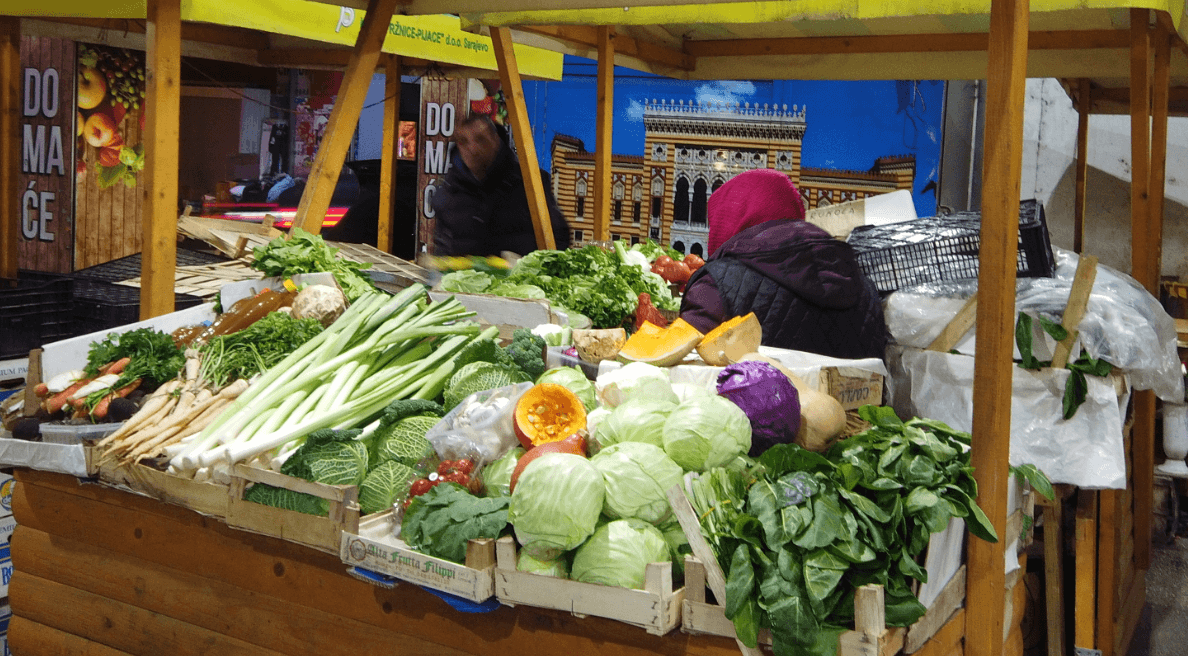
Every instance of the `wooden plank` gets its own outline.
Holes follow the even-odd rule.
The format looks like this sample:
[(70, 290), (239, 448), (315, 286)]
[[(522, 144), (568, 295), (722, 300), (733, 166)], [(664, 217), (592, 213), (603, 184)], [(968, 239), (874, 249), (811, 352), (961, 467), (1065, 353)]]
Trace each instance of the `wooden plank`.
[(1127, 590), (1118, 620), (1119, 627), (1115, 649), (1115, 654), (1127, 654), (1145, 604), (1146, 594), (1146, 570), (1138, 570), (1134, 580)]
[[(339, 554), (343, 532), (357, 533), (359, 525), (358, 487), (354, 486), (335, 486), (311, 482), (244, 465), (236, 465), (233, 471), (225, 520), (229, 526), (287, 540), (329, 553)], [(326, 499), (329, 503), (329, 516), (318, 516), (252, 502), (243, 498), (250, 482), (271, 485)]]
[(397, 167), (398, 155), (401, 144), (399, 128), (401, 96), (401, 61), (398, 55), (384, 55), (385, 85), (384, 108), (378, 219), (377, 248), (387, 253), (391, 253), (393, 249), (394, 205), (397, 188)]
[[(1008, 468), (1013, 362), (1013, 338), (1022, 138), (1022, 113), (1017, 110), (1024, 103), (1027, 56), (1029, 0), (995, 0), (991, 3), (982, 204), (983, 216), (979, 258), (979, 314), (977, 324), (971, 460), (979, 488), (978, 502), (1000, 536), (1006, 528), (1008, 487), (1011, 483)], [(998, 656), (1002, 651), (1003, 630), (1004, 544), (970, 539), (967, 551), (967, 595), (974, 601), (965, 617), (966, 652), (968, 656)]]
[(610, 239), (609, 233), (612, 184), (612, 139), (614, 115), (614, 70), (615, 34), (613, 26), (602, 26), (597, 29), (598, 62), (597, 77), (596, 132), (595, 145), (595, 167), (593, 184), (594, 198), (594, 241), (605, 241)]
[(1057, 369), (1064, 368), (1070, 356), (1071, 350), (1079, 335), (1077, 328), (1085, 313), (1096, 275), (1097, 259), (1094, 255), (1082, 254), (1079, 259), (1069, 298), (1063, 314), (1062, 325), (1067, 332), (1067, 336), (1056, 344), (1051, 366)]
[(25, 387), (23, 391), (24, 403), (21, 414), (26, 417), (32, 417), (37, 413), (40, 403), (35, 390), (36, 385), (42, 382), (41, 359), (42, 349), (32, 349), (29, 353), (25, 381)]
[(1051, 503), (1043, 505), (1044, 568), (1048, 656), (1066, 656), (1065, 635), (1063, 548), (1063, 503), (1058, 499)]
[(18, 615), (11, 617), (8, 626), (8, 644), (11, 651), (14, 647), (21, 656), (132, 656), (127, 652), (111, 648), (83, 637), (38, 623)]
[(1114, 490), (1102, 490), (1099, 494), (1098, 540), (1096, 614), (1096, 648), (1102, 651), (1102, 656), (1114, 656), (1112, 651), (1115, 635), (1115, 620), (1117, 609), (1115, 593), (1122, 576), (1118, 569), (1118, 553), (1120, 545), (1117, 536), (1118, 509), (1120, 492)]
[[(647, 63), (689, 71), (695, 69), (695, 58), (685, 52), (647, 41), (637, 40), (625, 35), (616, 35), (615, 54), (634, 57)], [(597, 48), (599, 43), (599, 34), (600, 26), (572, 25), (548, 26), (525, 25), (515, 28), (519, 31), (554, 37), (568, 43)]]
[(17, 279), (19, 264), (19, 245), (21, 236), (19, 204), (17, 200), (21, 196), (20, 181), (22, 151), (20, 126), (21, 106), (21, 20), (14, 17), (0, 17), (0, 197), (6, 200), (0, 204), (0, 279)]
[(908, 629), (904, 644), (904, 653), (911, 654), (920, 650), (952, 617), (957, 611), (965, 605), (966, 591), (966, 566), (962, 565), (934, 600), (924, 615)]
[(1077, 147), (1075, 167), (1074, 206), (1074, 230), (1073, 251), (1079, 254), (1084, 251), (1084, 240), (1087, 187), (1089, 115), (1091, 110), (1092, 97), (1089, 79), (1078, 79), (1077, 87), (1076, 109), (1078, 113)]
[(20, 615), (41, 624), (87, 637), (109, 647), (135, 654), (169, 654), (173, 656), (200, 656), (213, 653), (229, 656), (284, 656), (279, 652), (265, 649), (131, 605), (105, 598), (99, 595), (23, 572), (14, 572), (9, 589), (9, 597), (12, 607), (20, 609)]
[(146, 120), (144, 191), (143, 246), (139, 319), (144, 320), (174, 311), (173, 281), (176, 264), (176, 232), (178, 189), (181, 65), (180, 41), (181, 35), (180, 0), (147, 0), (146, 57), (146, 93), (144, 105)]
[(99, 478), (104, 484), (127, 489), (163, 502), (180, 506), (200, 513), (217, 517), (225, 517), (229, 500), (229, 487), (211, 482), (198, 482), (169, 474), (138, 463), (119, 465), (109, 460), (99, 466)]
[[(107, 600), (134, 607), (267, 650), (287, 654), (309, 653), (328, 654), (341, 650), (346, 642), (360, 653), (384, 653), (390, 649), (394, 636), (390, 631), (327, 611), (257, 593), (231, 583), (197, 576), (183, 570), (149, 563), (77, 541), (30, 530), (14, 534), (14, 546), (27, 554), (37, 554), (37, 558), (23, 558), (21, 573), (83, 590)], [(401, 638), (402, 648), (412, 653), (459, 654), (463, 652), (406, 636)], [(23, 611), (41, 621), (27, 604)], [(217, 617), (210, 612), (214, 607), (222, 609)]]
[(1096, 649), (1096, 617), (1097, 579), (1098, 519), (1099, 491), (1080, 490), (1078, 494), (1075, 524), (1074, 547), (1075, 568), (1074, 607), (1074, 648)]
[(927, 350), (942, 352), (948, 352), (955, 347), (959, 340), (966, 334), (976, 321), (977, 303), (977, 294), (975, 293), (965, 303), (957, 313), (928, 347)]
[(954, 653), (962, 654), (961, 646), (965, 638), (966, 617), (967, 613), (966, 609), (959, 609), (946, 623), (920, 650), (916, 652), (914, 656), (947, 656)]
[(319, 233), (349, 147), (355, 131), (370, 82), (379, 63), (383, 42), (398, 0), (369, 0), (366, 13), (321, 141), (315, 155), (290, 233), (300, 228), (313, 234)]
[(523, 87), (509, 27), (496, 27), (491, 29), (491, 37), (509, 115), (510, 127), (516, 144), (519, 161), (538, 248), (552, 250), (556, 248), (535, 146), (523, 91)]

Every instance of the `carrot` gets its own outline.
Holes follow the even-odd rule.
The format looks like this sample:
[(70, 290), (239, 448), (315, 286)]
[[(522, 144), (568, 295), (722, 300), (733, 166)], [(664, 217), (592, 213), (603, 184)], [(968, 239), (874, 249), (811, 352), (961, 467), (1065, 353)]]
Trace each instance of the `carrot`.
[(141, 383), (143, 379), (137, 379), (124, 387), (110, 394), (104, 396), (91, 412), (92, 416), (97, 419), (102, 419), (107, 416), (109, 405), (114, 398), (123, 398), (136, 389)]
[(118, 374), (122, 372), (130, 362), (130, 357), (124, 357), (100, 369), (100, 374)]
[(61, 392), (49, 398), (42, 404), (44, 409), (51, 415), (60, 411), (74, 393), (75, 393), (94, 378), (85, 378), (77, 381)]
[(35, 385), (34, 392), (38, 398), (44, 398), (48, 396), (49, 392), (47, 383), (43, 382)]

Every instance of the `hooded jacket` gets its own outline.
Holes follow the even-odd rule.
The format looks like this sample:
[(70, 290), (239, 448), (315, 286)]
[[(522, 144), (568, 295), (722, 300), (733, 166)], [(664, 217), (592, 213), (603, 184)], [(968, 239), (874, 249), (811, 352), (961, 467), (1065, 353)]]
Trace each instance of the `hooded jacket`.
[(723, 243), (688, 281), (681, 308), (681, 317), (704, 334), (727, 319), (754, 311), (762, 327), (762, 345), (851, 359), (871, 357), (883, 358), (888, 336), (878, 291), (863, 274), (851, 246), (830, 236), (826, 231), (808, 222), (793, 220), (773, 220), (746, 228)]
[[(501, 147), (484, 180), (480, 182), (469, 169), (458, 152), (453, 153), (452, 166), (446, 175), (445, 182), (436, 191), (431, 202), (435, 215), (434, 254), (442, 256), (461, 255), (497, 255), (506, 250), (521, 255), (538, 249), (523, 180), (518, 162), (506, 140), (501, 133)], [(556, 247), (559, 251), (568, 248), (570, 243), (569, 227), (552, 194), (548, 174), (541, 170)]]

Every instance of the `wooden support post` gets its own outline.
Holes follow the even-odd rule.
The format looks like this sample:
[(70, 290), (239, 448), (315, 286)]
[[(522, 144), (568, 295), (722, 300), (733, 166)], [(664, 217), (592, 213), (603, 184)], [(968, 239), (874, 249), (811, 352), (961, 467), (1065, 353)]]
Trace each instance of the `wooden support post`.
[(393, 253), (393, 232), (395, 225), (394, 209), (397, 184), (397, 165), (399, 152), (402, 147), (399, 125), (401, 97), (401, 63), (398, 55), (386, 55), (385, 60), (385, 91), (382, 146), (377, 235), (377, 249), (387, 253)]
[(1074, 604), (1074, 647), (1080, 649), (1095, 649), (1097, 644), (1096, 631), (1097, 568), (1098, 518), (1098, 491), (1080, 490), (1078, 494), (1075, 522), (1074, 545), (1075, 563)]
[(1063, 498), (1059, 494), (1055, 499), (1045, 502), (1042, 508), (1044, 522), (1043, 529), (1044, 551), (1045, 590), (1048, 656), (1066, 656), (1065, 639), (1063, 545)]
[(598, 45), (597, 95), (594, 194), (594, 223), (593, 238), (597, 241), (605, 241), (611, 239), (609, 234), (612, 185), (612, 141), (614, 106), (614, 26), (600, 26), (598, 30)]
[[(979, 258), (978, 304), (971, 456), (979, 489), (978, 501), (1000, 537), (1005, 536), (1009, 479), (1008, 460), (1011, 411), (1016, 268), (1022, 147), (1022, 108), (1025, 97), (1029, 0), (991, 0), (982, 204), (983, 218)], [(966, 656), (998, 656), (1003, 653), (1004, 635), (1005, 544), (970, 539), (968, 549), (968, 612), (966, 616)]]
[(298, 228), (314, 234), (319, 233), (356, 128), (369, 85), (379, 63), (382, 47), (398, 0), (369, 0), (367, 9), (321, 142), (318, 147), (298, 209), (290, 230), (290, 235)]
[(556, 247), (542, 179), (540, 173), (531, 126), (527, 112), (520, 73), (509, 28), (497, 27), (490, 30), (503, 91), (506, 99), (510, 122), (526, 192), (538, 248), (552, 250)]
[(1077, 327), (1084, 316), (1095, 279), (1098, 259), (1091, 255), (1081, 255), (1078, 263), (1070, 293), (1069, 300), (1064, 311), (1062, 319), (1062, 326), (1067, 332), (1067, 337), (1057, 343), (1052, 360), (1051, 367), (1057, 369), (1064, 369), (1070, 356), (1071, 350), (1079, 334)]
[(1118, 537), (1119, 509), (1122, 492), (1118, 490), (1102, 490), (1099, 494), (1097, 546), (1097, 561), (1096, 632), (1095, 636), (1096, 648), (1101, 651), (1102, 656), (1123, 656), (1114, 654), (1113, 647), (1117, 629), (1118, 603), (1116, 602), (1123, 577), (1119, 569), (1118, 555), (1121, 545)]
[(0, 200), (0, 279), (17, 279), (19, 264), (20, 216), (18, 200), (22, 191), (19, 187), (21, 148), (19, 124), (21, 108), (20, 29), (20, 19), (15, 17), (0, 17)]
[(1077, 153), (1075, 165), (1074, 212), (1074, 235), (1073, 250), (1079, 254), (1083, 252), (1086, 208), (1089, 117), (1092, 106), (1091, 87), (1089, 79), (1079, 79), (1078, 84), (1078, 90), (1076, 102), (1078, 114)]
[(179, 147), (181, 80), (181, 33), (180, 0), (147, 0), (146, 46), (145, 145), (144, 213), (140, 311), (141, 320), (173, 312), (177, 238)]
[[(1152, 190), (1157, 167), (1159, 178), (1158, 187), (1163, 185), (1163, 162), (1155, 166), (1151, 131), (1151, 79), (1149, 69), (1152, 51), (1149, 11), (1144, 9), (1130, 9), (1132, 40), (1130, 70), (1132, 169), (1131, 198), (1132, 243), (1132, 276), (1158, 299), (1162, 234), (1161, 216), (1156, 221)], [(1134, 547), (1137, 568), (1145, 570), (1149, 566), (1154, 477), (1155, 398), (1151, 391), (1141, 391), (1134, 394), (1134, 423), (1132, 437), (1132, 459), (1134, 506)], [(1164, 79), (1163, 108), (1164, 123), (1162, 135), (1166, 144), (1167, 80), (1167, 58), (1162, 74)]]

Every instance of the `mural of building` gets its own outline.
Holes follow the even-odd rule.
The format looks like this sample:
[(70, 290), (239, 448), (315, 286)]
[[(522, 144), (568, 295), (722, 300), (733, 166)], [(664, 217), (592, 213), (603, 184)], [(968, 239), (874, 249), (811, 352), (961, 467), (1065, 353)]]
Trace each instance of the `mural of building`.
[[(643, 156), (612, 155), (611, 237), (636, 243), (648, 238), (670, 245), (680, 251), (704, 256), (708, 237), (706, 210), (709, 195), (732, 177), (747, 170), (765, 168), (785, 172), (801, 192), (809, 209), (904, 189), (911, 190), (915, 173), (915, 156), (879, 157), (869, 171), (849, 171), (801, 167), (801, 151), (806, 128), (806, 107), (749, 104), (717, 105), (652, 100), (644, 106), (645, 143)], [(573, 230), (572, 240), (575, 246), (593, 239), (594, 153), (587, 151), (580, 139), (557, 133), (551, 143), (553, 191)]]

